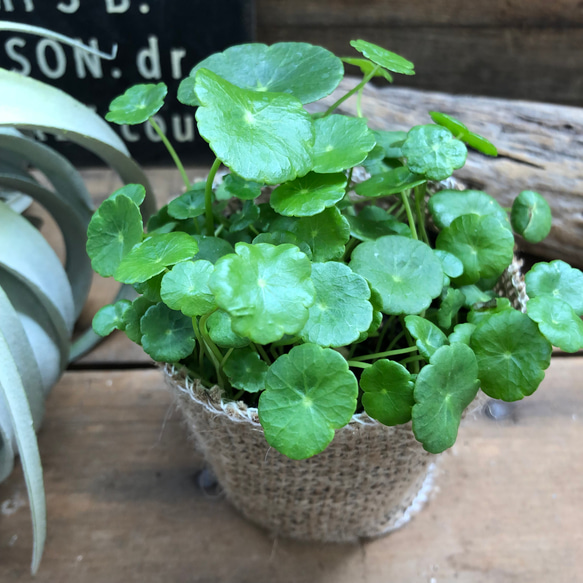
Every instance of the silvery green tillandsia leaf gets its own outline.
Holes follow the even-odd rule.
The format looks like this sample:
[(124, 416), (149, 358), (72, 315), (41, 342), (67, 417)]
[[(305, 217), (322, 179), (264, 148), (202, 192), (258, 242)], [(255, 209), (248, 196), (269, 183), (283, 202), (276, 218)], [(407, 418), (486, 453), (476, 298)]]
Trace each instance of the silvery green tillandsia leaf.
[(364, 278), (356, 274), (346, 265), (337, 262), (313, 263), (311, 277), (316, 293), (316, 300), (309, 310), (309, 317), (300, 335), (304, 342), (310, 342), (325, 347), (337, 347), (347, 345), (357, 340), (362, 332), (366, 332), (372, 323), (373, 308), (369, 300), (370, 292), (367, 282)]
[(149, 308), (156, 303), (142, 296), (135, 299), (129, 308), (123, 312), (123, 323), (125, 326), (124, 330), (129, 339), (137, 344), (141, 345), (142, 341), (142, 335), (140, 323), (142, 317)]
[(221, 53), (214, 54), (200, 62), (181, 83), (178, 92), (178, 100), (187, 105), (195, 106), (200, 105), (200, 99), (195, 90), (194, 78), (200, 69), (208, 69), (238, 87), (261, 92), (287, 93), (292, 95), (304, 104), (316, 101), (332, 93), (343, 77), (343, 64), (331, 51), (305, 43), (283, 42), (268, 46), (257, 43), (244, 44), (232, 47)]
[(345, 359), (338, 352), (312, 344), (302, 344), (291, 349), (289, 353), (280, 357), (271, 365), (267, 374), (266, 387), (259, 400), (258, 413), (268, 443), (280, 452), (292, 459), (305, 459), (323, 451), (333, 439), (335, 431), (348, 423), (355, 411), (358, 392), (358, 384)]
[(177, 310), (190, 317), (201, 316), (213, 310), (217, 307), (214, 297), (208, 286), (209, 279), (214, 269), (213, 263), (203, 260), (187, 261), (178, 263), (168, 272), (164, 276), (162, 280), (161, 297), (165, 304), (172, 309)]
[(335, 114), (314, 120), (315, 140), (313, 150), (313, 157), (314, 161), (313, 170), (318, 173), (336, 173), (358, 165), (366, 159), (367, 155), (375, 145), (375, 137), (373, 132), (368, 129), (366, 119)]
[(411, 232), (409, 226), (401, 222), (381, 208), (374, 206), (365, 206), (356, 216), (348, 215), (346, 217), (350, 225), (350, 233), (352, 237), (362, 241), (366, 241), (375, 240), (383, 236), (390, 235), (401, 235), (407, 237), (411, 237)]
[(361, 72), (365, 75), (369, 75), (373, 72), (373, 77), (381, 77), (385, 79), (390, 82), (392, 82), (393, 78), (391, 74), (385, 69), (377, 66), (371, 60), (360, 58), (346, 57), (340, 58), (344, 63), (355, 66), (360, 68)]
[(240, 336), (232, 331), (231, 318), (224, 310), (217, 310), (211, 314), (206, 323), (211, 340), (220, 347), (225, 348), (242, 348), (250, 344), (250, 340)]
[(536, 324), (526, 314), (508, 309), (493, 314), (480, 321), (471, 337), (470, 346), (476, 355), (482, 389), (488, 396), (506, 401), (516, 401), (533, 393), (544, 377), (544, 370), (549, 367), (552, 348), (550, 342), (541, 334)]
[(133, 125), (145, 122), (159, 111), (164, 104), (164, 99), (167, 94), (167, 86), (163, 83), (156, 84), (141, 84), (135, 85), (126, 90), (124, 94), (117, 97), (112, 101), (109, 107), (109, 111), (105, 117), (107, 121), (122, 125), (124, 124)]
[(256, 393), (262, 391), (265, 387), (265, 383), (268, 370), (268, 366), (265, 362), (261, 360), (259, 354), (254, 350), (242, 348), (234, 350), (224, 366), (224, 371), (233, 387), (251, 393)]
[(467, 345), (459, 343), (448, 346), (443, 346), (436, 351), (430, 360), (430, 364), (423, 367), (416, 379), (414, 391), (415, 404), (412, 410), (412, 427), (416, 439), (421, 442), (425, 450), (435, 454), (440, 453), (454, 444), (463, 412), (476, 396), (480, 383), (478, 379), (478, 366), (473, 352)]
[(373, 241), (367, 241), (357, 246), (352, 254), (350, 266), (355, 272), (365, 277), (382, 297), (383, 312), (387, 314), (417, 314), (428, 308), (434, 298), (438, 297), (442, 290), (443, 272), (440, 262), (430, 247), (423, 242), (399, 236), (386, 236)]
[(306, 174), (312, 167), (311, 149), (315, 140), (311, 117), (296, 98), (282, 93), (260, 93), (239, 88), (206, 69), (197, 71), (195, 87), (201, 105), (195, 114), (199, 132), (220, 160), (237, 174), (247, 180), (268, 184), (278, 184)]
[(204, 189), (191, 189), (168, 203), (167, 212), (170, 217), (181, 220), (195, 218), (205, 213), (205, 194)]
[(467, 148), (462, 142), (454, 138), (451, 132), (445, 128), (435, 125), (421, 125), (411, 129), (402, 147), (402, 155), (407, 158), (407, 166), (412, 172), (425, 176), (429, 179), (439, 181), (449, 177), (455, 169), (461, 168), (465, 163), (467, 155)]
[(447, 338), (443, 331), (430, 321), (422, 317), (414, 315), (409, 315), (405, 317), (406, 328), (416, 341), (416, 345), (420, 353), (426, 360), (430, 360), (432, 356), (440, 347), (448, 344)]
[(392, 426), (405, 423), (411, 420), (412, 408), (414, 404), (413, 391), (414, 384), (411, 375), (405, 367), (398, 363), (390, 360), (382, 359), (363, 371), (360, 380), (360, 386), (364, 393), (362, 397), (363, 406), (367, 414), (385, 425)]
[(318, 174), (312, 171), (305, 176), (283, 184), (274, 189), (270, 198), (270, 204), (275, 211), (284, 216), (312, 216), (320, 213), (326, 208), (330, 207), (343, 198), (345, 194), (347, 179), (343, 172), (332, 174)]
[(542, 241), (550, 233), (552, 220), (551, 210), (549, 205), (545, 199), (539, 194), (533, 191), (522, 191), (514, 201), (512, 206), (511, 219), (512, 226), (515, 232), (522, 236), (530, 243), (537, 243)]
[(261, 195), (263, 185), (261, 183), (245, 180), (235, 174), (230, 173), (230, 174), (225, 175), (221, 183), (216, 190), (216, 196), (218, 200), (228, 200), (234, 196), (242, 200), (253, 200)]
[(98, 310), (93, 319), (93, 330), (100, 336), (107, 336), (115, 330), (125, 330), (126, 324), (124, 320), (124, 313), (131, 307), (132, 302), (126, 299), (121, 299), (113, 304), (104, 306)]
[(238, 243), (235, 247), (235, 254), (225, 256), (219, 259), (209, 281), (209, 287), (214, 294), (217, 304), (231, 316), (233, 331), (258, 343), (265, 344), (281, 339), (285, 334), (297, 334), (303, 327), (308, 317), (308, 308), (313, 304), (315, 295), (313, 284), (310, 279), (311, 267), (310, 260), (296, 246), (287, 244), (276, 246), (263, 243), (253, 245)]
[(376, 64), (390, 71), (407, 75), (415, 75), (413, 63), (397, 54), (380, 47), (372, 43), (362, 40), (350, 41), (352, 47)]
[(537, 323), (540, 331), (551, 343), (566, 352), (575, 352), (583, 348), (583, 321), (566, 302), (558, 298), (546, 295), (548, 296), (538, 296), (529, 300), (527, 304), (527, 313), (530, 318)]
[(463, 323), (455, 325), (453, 332), (448, 336), (449, 344), (462, 343), (470, 345), (471, 336), (476, 327), (476, 326), (470, 323)]
[(385, 196), (398, 193), (415, 187), (427, 182), (425, 177), (410, 171), (407, 167), (402, 166), (373, 176), (371, 178), (356, 185), (355, 192), (361, 196), (374, 197)]

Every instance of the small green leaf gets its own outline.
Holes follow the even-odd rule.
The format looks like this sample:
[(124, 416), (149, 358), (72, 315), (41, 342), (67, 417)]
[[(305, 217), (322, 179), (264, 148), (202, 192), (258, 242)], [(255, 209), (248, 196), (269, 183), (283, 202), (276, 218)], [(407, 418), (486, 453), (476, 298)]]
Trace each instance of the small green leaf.
[(455, 325), (453, 332), (449, 335), (448, 339), (450, 344), (459, 343), (463, 343), (469, 346), (470, 344), (471, 336), (477, 326), (469, 323), (463, 323)]
[(278, 230), (274, 232), (261, 233), (252, 240), (253, 244), (262, 243), (267, 243), (272, 245), (291, 244), (296, 246), (311, 259), (312, 257), (312, 253), (311, 249), (307, 243), (299, 240), (299, 239), (293, 232), (282, 230), (284, 231)]
[(350, 237), (350, 228), (348, 222), (336, 207), (331, 207), (314, 216), (301, 218), (294, 223), (290, 229), (301, 241), (305, 241), (310, 247), (312, 251), (313, 262), (324, 262), (341, 258), (344, 252), (345, 246)]
[(412, 411), (413, 432), (417, 440), (421, 442), (425, 450), (436, 455), (455, 444), (462, 413), (475, 397), (479, 388), (477, 360), (469, 346), (458, 343), (439, 348), (434, 354), (429, 364), (422, 368), (416, 380), (414, 391), (415, 404)]
[(123, 283), (130, 283), (143, 282), (160, 273), (167, 267), (191, 258), (198, 252), (198, 246), (195, 240), (185, 233), (173, 232), (173, 233), (154, 235), (135, 246), (121, 261), (115, 273), (115, 279)]
[(152, 302), (157, 303), (161, 301), (161, 297), (160, 295), (162, 279), (164, 274), (161, 273), (143, 282), (138, 282), (133, 285), (134, 289), (145, 297)]
[(109, 201), (119, 196), (125, 196), (131, 199), (136, 205), (140, 206), (144, 200), (146, 195), (145, 187), (141, 184), (127, 184), (113, 192), (108, 198)]
[(407, 165), (411, 172), (425, 176), (432, 180), (439, 181), (449, 177), (455, 169), (461, 168), (465, 163), (467, 155), (466, 146), (460, 141), (454, 138), (450, 131), (442, 127), (432, 124), (413, 127), (410, 131), (402, 147), (402, 153), (407, 159)]
[(376, 362), (370, 367), (363, 371), (360, 380), (360, 386), (364, 393), (362, 397), (362, 403), (367, 414), (385, 425), (392, 426), (406, 423), (411, 420), (412, 408), (414, 404), (412, 377), (406, 368), (397, 362), (384, 359)]
[(583, 315), (583, 274), (579, 269), (573, 268), (563, 261), (556, 260), (549, 263), (542, 262), (535, 264), (531, 270), (525, 275), (526, 290), (529, 297), (533, 298), (539, 296), (547, 295), (561, 299), (570, 305), (578, 316)]
[(265, 432), (265, 436), (269, 444), (291, 459), (305, 459), (323, 451), (333, 438), (335, 431), (348, 423), (355, 411), (358, 392), (358, 384), (346, 361), (338, 352), (312, 344), (304, 344), (295, 347), (287, 354), (280, 357), (270, 367), (267, 375), (265, 391), (261, 395), (258, 408), (259, 418)]
[(405, 190), (411, 189), (426, 182), (425, 177), (411, 172), (408, 168), (402, 166), (382, 173), (374, 175), (371, 178), (356, 185), (355, 192), (361, 196), (372, 197), (384, 196), (399, 193)]
[(533, 393), (544, 377), (544, 370), (549, 367), (552, 348), (551, 344), (543, 337), (536, 324), (526, 315), (515, 310), (504, 310), (483, 319), (477, 326), (471, 338), (470, 345), (476, 355), (482, 389), (488, 396), (506, 401), (516, 401)]
[(218, 260), (209, 282), (209, 287), (215, 296), (217, 304), (231, 316), (233, 331), (261, 344), (266, 344), (280, 339), (286, 334), (297, 334), (303, 327), (308, 317), (308, 308), (313, 304), (315, 295), (313, 284), (310, 279), (311, 267), (310, 260), (295, 245), (283, 245), (275, 246), (263, 243), (254, 245), (239, 242), (235, 248), (236, 254), (225, 256)]
[(168, 205), (167, 211), (169, 216), (181, 220), (195, 218), (205, 213), (205, 195), (204, 190), (198, 189), (194, 189), (188, 191), (171, 201)]
[(381, 208), (374, 206), (365, 206), (357, 216), (349, 215), (346, 217), (350, 225), (350, 233), (352, 237), (362, 241), (371, 241), (387, 235), (401, 235), (407, 237), (411, 237), (411, 232), (409, 226), (401, 222)]
[(440, 232), (436, 241), (436, 248), (447, 251), (460, 259), (464, 267), (464, 274), (455, 280), (457, 285), (467, 285), (475, 283), (480, 279), (500, 276), (513, 259), (514, 238), (511, 232), (497, 219), (489, 215), (482, 217), (472, 214), (459, 216), (447, 227)]
[(190, 355), (195, 348), (195, 339), (192, 320), (181, 313), (171, 309), (161, 302), (150, 307), (141, 318), (140, 325), (142, 336), (141, 341), (145, 352), (158, 362), (176, 362)]
[(119, 96), (112, 101), (109, 107), (109, 111), (104, 118), (108, 121), (119, 124), (126, 124), (133, 125), (143, 123), (153, 116), (161, 109), (164, 104), (164, 99), (167, 93), (167, 86), (163, 83), (156, 84), (141, 84), (130, 87), (123, 95)]
[(190, 317), (201, 316), (213, 310), (217, 307), (214, 297), (208, 286), (209, 279), (214, 269), (213, 263), (203, 260), (185, 261), (176, 264), (162, 279), (161, 296), (164, 303), (173, 310), (177, 310)]
[(350, 266), (353, 270), (367, 279), (381, 296), (383, 304), (383, 312), (387, 314), (417, 314), (428, 308), (434, 298), (438, 297), (442, 290), (443, 272), (440, 262), (430, 247), (423, 242), (399, 236), (386, 236), (373, 241), (366, 241), (356, 247), (352, 254)]
[(230, 173), (230, 174), (225, 175), (221, 183), (216, 190), (216, 196), (218, 200), (227, 200), (234, 197), (244, 200), (253, 200), (261, 195), (262, 188), (262, 184), (258, 182), (248, 181), (234, 174)]
[(114, 330), (125, 330), (124, 314), (133, 303), (126, 299), (121, 299), (113, 304), (105, 306), (98, 310), (93, 319), (93, 330), (99, 335), (104, 337), (109, 335)]
[(383, 149), (385, 158), (391, 158), (395, 159), (403, 157), (402, 150), (402, 146), (407, 137), (407, 132), (403, 131), (394, 131), (376, 130), (373, 132), (376, 139), (377, 145)]
[(414, 64), (401, 56), (389, 51), (374, 44), (363, 40), (350, 41), (352, 47), (376, 64), (390, 71), (406, 75), (414, 75)]
[(153, 234), (156, 232), (171, 232), (178, 223), (168, 214), (168, 205), (164, 205), (154, 214), (148, 219), (146, 229), (147, 227), (148, 234)]
[(300, 335), (304, 342), (309, 342), (326, 347), (337, 347), (347, 345), (357, 340), (361, 333), (368, 330), (372, 322), (373, 308), (369, 301), (370, 291), (366, 280), (353, 272), (348, 266), (335, 262), (313, 264), (311, 277), (316, 293), (316, 299), (314, 303), (309, 309), (309, 317)]
[(270, 203), (274, 210), (283, 216), (313, 216), (332, 206), (344, 197), (346, 186), (346, 176), (341, 172), (333, 174), (319, 174), (311, 172), (305, 176), (278, 186), (271, 194)]
[(198, 244), (199, 248), (198, 252), (193, 259), (199, 260), (203, 259), (209, 261), (214, 264), (221, 257), (230, 253), (234, 253), (234, 248), (229, 242), (224, 239), (216, 237), (211, 237), (199, 235), (194, 235), (194, 238)]
[(429, 113), (435, 123), (450, 130), (455, 137), (465, 142), (469, 146), (486, 155), (497, 157), (497, 150), (495, 146), (485, 138), (470, 131), (463, 123), (449, 115), (433, 111)]
[(365, 118), (356, 118), (335, 114), (314, 120), (315, 139), (313, 153), (314, 163), (313, 170), (318, 173), (336, 173), (348, 168), (356, 166), (363, 162), (375, 145), (375, 137), (373, 132), (368, 129)]
[(311, 149), (314, 141), (314, 135), (311, 117), (296, 98), (282, 93), (260, 93), (239, 88), (206, 69), (200, 69), (196, 75), (196, 92), (201, 104), (196, 114), (199, 132), (222, 162), (244, 179), (265, 184), (278, 184), (306, 174), (312, 167)]
[(433, 354), (441, 347), (448, 344), (447, 336), (433, 323), (422, 317), (414, 315), (409, 315), (405, 317), (405, 324), (407, 329), (416, 342), (416, 345), (420, 353), (425, 359), (429, 361)]
[(259, 355), (255, 350), (247, 349), (238, 349), (233, 352), (224, 366), (224, 371), (233, 387), (243, 390), (250, 393), (256, 393), (262, 391), (265, 387), (265, 383), (268, 370), (268, 365), (260, 359)]
[(346, 57), (340, 58), (344, 63), (358, 67), (365, 76), (371, 74), (376, 67), (376, 71), (372, 77), (381, 77), (385, 79), (390, 82), (393, 82), (393, 77), (386, 69), (377, 67), (373, 62), (367, 59), (360, 58)]
[(539, 194), (533, 191), (522, 191), (514, 201), (512, 206), (511, 219), (512, 226), (515, 232), (524, 237), (525, 240), (531, 243), (538, 243), (545, 239), (550, 232), (551, 228), (552, 218), (550, 206), (544, 198)]
[(245, 230), (252, 225), (259, 219), (260, 213), (258, 206), (253, 203), (253, 201), (248, 200), (243, 203), (242, 210), (231, 217), (232, 222), (229, 228), (230, 232), (237, 232)]
[(123, 321), (125, 333), (132, 342), (141, 345), (141, 339), (142, 335), (140, 327), (140, 320), (145, 313), (154, 303), (142, 296), (135, 299), (132, 304), (123, 314)]
[(583, 322), (570, 305), (560, 299), (546, 295), (530, 299), (527, 304), (527, 313), (530, 318), (537, 323), (540, 331), (551, 343), (566, 352), (573, 353), (583, 348)]
[(436, 314), (438, 324), (442, 329), (447, 330), (451, 327), (453, 319), (455, 318), (459, 311), (464, 305), (465, 301), (465, 297), (463, 293), (457, 289), (449, 287)]
[(453, 254), (443, 250), (439, 249), (435, 249), (434, 252), (439, 259), (441, 263), (443, 271), (445, 275), (451, 278), (455, 278), (460, 277), (463, 273), (463, 263)]
[(474, 285), (469, 285), (458, 288), (464, 295), (465, 299), (464, 307), (471, 308), (474, 304), (487, 302), (491, 300), (495, 297), (495, 293), (492, 291), (485, 291), (481, 290), (478, 286)]
[(124, 195), (110, 200), (105, 200), (94, 214), (88, 226), (87, 239), (87, 252), (91, 260), (92, 268), (105, 278), (113, 275), (122, 260), (136, 244), (141, 242), (143, 235), (143, 226), (140, 212), (138, 207), (134, 201)]
[(473, 305), (471, 310), (467, 315), (467, 319), (469, 323), (476, 325), (493, 314), (508, 310), (514, 310), (513, 306), (508, 298), (500, 297), (495, 297), (483, 303), (478, 303)]
[(242, 337), (232, 331), (230, 316), (222, 310), (217, 310), (208, 318), (206, 323), (210, 337), (214, 343), (223, 348), (242, 348), (250, 344), (250, 339)]

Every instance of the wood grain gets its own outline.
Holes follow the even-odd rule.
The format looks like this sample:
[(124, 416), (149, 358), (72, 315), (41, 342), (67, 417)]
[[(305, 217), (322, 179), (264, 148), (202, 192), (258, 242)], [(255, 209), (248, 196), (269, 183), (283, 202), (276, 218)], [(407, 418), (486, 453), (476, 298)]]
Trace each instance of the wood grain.
[[(543, 384), (534, 396), (511, 407), (505, 420), (496, 422), (484, 415), (467, 422), (454, 449), (442, 458), (429, 504), (409, 525), (387, 537), (359, 545), (323, 545), (274, 540), (241, 518), (225, 500), (205, 494), (197, 485), (196, 475), (204, 465), (200, 456), (193, 452), (157, 370), (135, 371), (68, 372), (49, 398), (45, 424), (39, 436), (47, 489), (49, 537), (37, 583), (157, 583), (161, 581), (219, 583), (340, 583), (396, 581), (406, 583), (458, 581), (462, 583), (573, 583), (581, 579), (583, 536), (583, 462), (578, 450), (583, 437), (583, 394), (581, 380), (583, 357), (554, 359)], [(0, 580), (7, 583), (27, 582), (31, 548), (29, 513), (20, 470), (0, 487)]]

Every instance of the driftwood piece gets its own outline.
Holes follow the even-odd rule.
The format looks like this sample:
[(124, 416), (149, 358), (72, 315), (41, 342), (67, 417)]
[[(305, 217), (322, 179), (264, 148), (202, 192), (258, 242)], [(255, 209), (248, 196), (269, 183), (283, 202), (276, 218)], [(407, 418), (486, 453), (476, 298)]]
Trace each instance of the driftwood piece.
[[(536, 246), (519, 241), (520, 248), (545, 258), (561, 258), (579, 267), (583, 267), (583, 109), (567, 106), (479, 97), (460, 96), (391, 87), (381, 88), (368, 86), (365, 90), (362, 101), (363, 114), (368, 117), (371, 127), (378, 129), (406, 130), (414, 125), (432, 123), (427, 111), (435, 110), (450, 114), (464, 122), (474, 131), (490, 139), (498, 148), (499, 158), (490, 158), (473, 151), (469, 153), (466, 166), (454, 174), (469, 187), (484, 190), (498, 199), (503, 206), (509, 207), (517, 194), (523, 190), (536, 190), (552, 205), (553, 225), (549, 238)], [(332, 103), (349, 88), (357, 83), (354, 79), (346, 79), (339, 90), (322, 102), (324, 106)], [(355, 115), (356, 99), (352, 98), (342, 105), (339, 111)]]

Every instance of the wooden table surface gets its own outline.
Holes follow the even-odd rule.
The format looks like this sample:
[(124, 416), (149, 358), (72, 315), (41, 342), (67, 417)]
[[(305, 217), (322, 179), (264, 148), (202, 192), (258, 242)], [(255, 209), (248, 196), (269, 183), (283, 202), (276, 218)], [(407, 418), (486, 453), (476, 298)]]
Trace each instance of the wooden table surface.
[[(198, 477), (205, 463), (188, 438), (159, 372), (141, 351), (117, 332), (66, 372), (49, 397), (44, 425), (39, 434), (48, 510), (48, 536), (43, 562), (35, 580), (40, 583), (247, 583), (483, 583), (575, 583), (583, 580), (583, 356), (555, 356), (543, 384), (534, 396), (505, 409), (498, 421), (482, 413), (465, 422), (455, 447), (440, 458), (429, 503), (409, 524), (387, 537), (354, 545), (304, 544), (271, 537), (242, 518), (218, 492), (201, 490)], [(19, 468), (0, 488), (0, 582), (17, 583), (32, 581), (29, 571), (32, 543), (29, 508), (22, 474)], [(102, 299), (106, 284), (96, 296)]]

